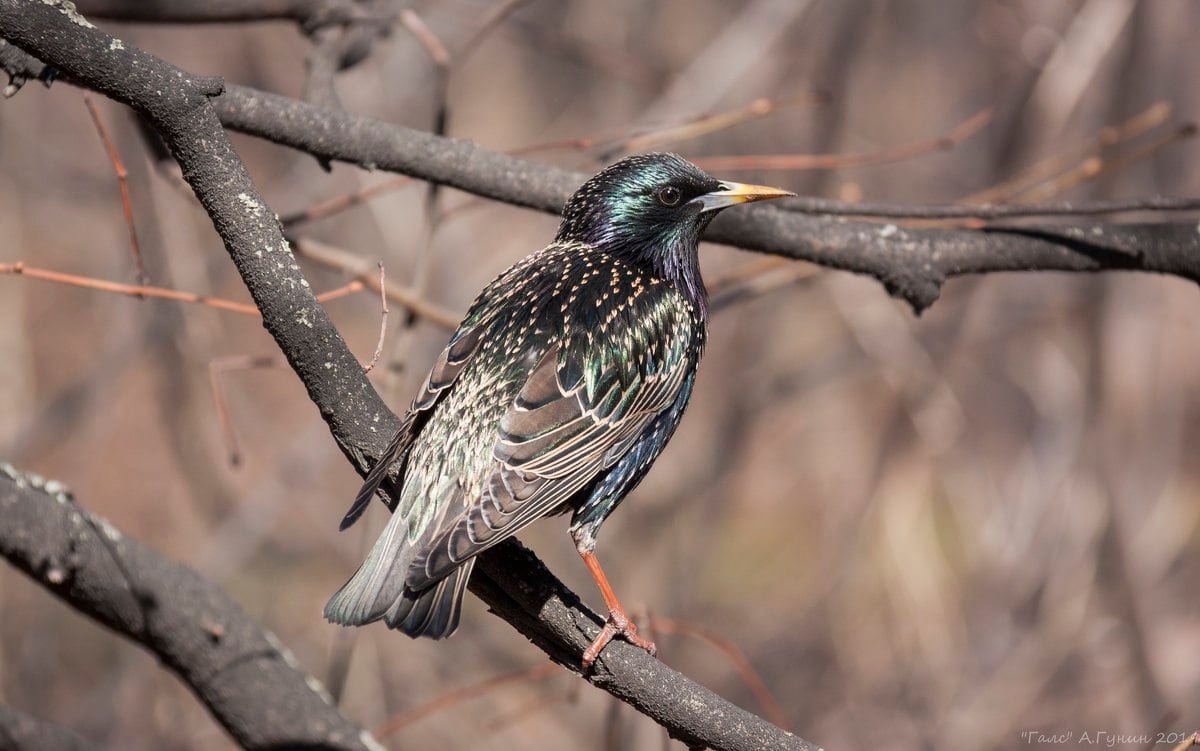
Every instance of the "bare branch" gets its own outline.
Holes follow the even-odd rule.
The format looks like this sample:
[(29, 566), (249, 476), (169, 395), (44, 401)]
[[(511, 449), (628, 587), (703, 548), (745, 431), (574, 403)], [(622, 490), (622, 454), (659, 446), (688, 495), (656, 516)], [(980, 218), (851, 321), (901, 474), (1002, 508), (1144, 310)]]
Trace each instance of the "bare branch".
[(183, 680), (215, 718), (244, 749), (300, 747), (359, 750), (371, 749), (375, 740), (347, 720), (328, 701), (323, 688), (299, 667), (292, 655), (221, 590), (194, 571), (147, 548), (78, 504), (64, 485), (0, 464), (0, 556), (72, 607), (147, 649)]
[[(975, 273), (1041, 270), (1071, 271), (1136, 270), (1172, 274), (1200, 283), (1200, 236), (1193, 222), (1172, 223), (1043, 225), (975, 229), (945, 228), (903, 228), (828, 216), (813, 216), (770, 206), (755, 205), (717, 217), (704, 239), (872, 276), (892, 294), (906, 300), (918, 312), (935, 302), (946, 278)], [(587, 179), (585, 175), (488, 151), (466, 141), (447, 139), (365, 118), (318, 108), (284, 97), (232, 85), (214, 103), (227, 127), (332, 159), (399, 172), (519, 206), (557, 213), (574, 188)]]

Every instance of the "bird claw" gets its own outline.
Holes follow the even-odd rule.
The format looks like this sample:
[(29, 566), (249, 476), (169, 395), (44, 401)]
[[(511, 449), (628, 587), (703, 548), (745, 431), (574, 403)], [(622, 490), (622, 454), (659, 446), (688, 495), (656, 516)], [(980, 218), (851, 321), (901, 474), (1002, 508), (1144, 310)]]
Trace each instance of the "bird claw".
[(648, 652), (652, 657), (656, 656), (657, 648), (653, 642), (638, 636), (636, 626), (622, 610), (610, 611), (609, 616), (599, 634), (583, 653), (581, 664), (584, 672), (589, 670), (602, 651), (614, 637), (620, 636), (630, 643)]

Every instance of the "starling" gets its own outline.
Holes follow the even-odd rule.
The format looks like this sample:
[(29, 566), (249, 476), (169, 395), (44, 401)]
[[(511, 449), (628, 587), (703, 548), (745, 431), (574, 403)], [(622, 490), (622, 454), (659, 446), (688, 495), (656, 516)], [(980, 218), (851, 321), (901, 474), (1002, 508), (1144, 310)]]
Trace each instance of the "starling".
[(367, 476), (340, 529), (346, 529), (360, 517), (390, 470), (399, 494), (390, 520), (360, 569), (327, 603), (325, 617), (336, 624), (361, 625), (378, 620), (413, 637), (447, 638), (458, 626), (464, 591), (477, 555), (511, 536), (539, 517), (571, 511), (570, 535), (607, 603), (608, 617), (602, 631), (582, 656), (585, 670), (616, 634), (654, 654), (654, 644), (639, 637), (611, 588), (593, 551), (602, 522), (641, 480), (673, 434), (691, 394), (706, 335), (707, 296), (698, 268), (697, 247), (701, 233), (718, 211), (736, 204), (793, 195), (779, 189), (717, 180), (675, 154), (651, 154), (625, 158), (592, 177), (567, 202), (555, 242), (506, 270), (482, 291), (434, 365), (391, 442)]

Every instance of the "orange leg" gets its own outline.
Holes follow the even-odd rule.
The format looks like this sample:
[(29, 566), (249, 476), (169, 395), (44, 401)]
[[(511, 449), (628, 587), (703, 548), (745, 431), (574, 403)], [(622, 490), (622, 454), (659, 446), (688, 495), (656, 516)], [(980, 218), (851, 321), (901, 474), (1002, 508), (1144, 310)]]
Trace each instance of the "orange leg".
[(582, 666), (585, 672), (589, 669), (604, 648), (615, 636), (619, 635), (632, 644), (646, 650), (653, 656), (657, 651), (654, 643), (638, 636), (635, 624), (629, 619), (609, 583), (594, 553), (590, 550), (580, 549), (580, 555), (600, 590), (609, 612), (608, 617), (600, 633), (585, 651), (582, 658)]

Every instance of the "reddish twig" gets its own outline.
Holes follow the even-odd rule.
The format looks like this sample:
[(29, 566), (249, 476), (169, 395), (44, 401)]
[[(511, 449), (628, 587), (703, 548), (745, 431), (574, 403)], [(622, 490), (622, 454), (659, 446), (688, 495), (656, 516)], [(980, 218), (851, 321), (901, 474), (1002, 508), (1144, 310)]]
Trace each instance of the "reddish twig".
[(1011, 179), (965, 198), (964, 203), (997, 204), (1011, 202), (1018, 196), (1040, 183), (1052, 178), (1091, 156), (1099, 149), (1108, 148), (1130, 140), (1163, 124), (1171, 114), (1172, 108), (1169, 103), (1160, 101), (1122, 123), (1101, 129), (1097, 134), (1075, 147), (1057, 151), (1052, 155), (1034, 164)]
[[(341, 249), (307, 238), (298, 238), (293, 243), (293, 249), (297, 255), (325, 266), (343, 271), (354, 276), (372, 289), (378, 289), (378, 278), (367, 260)], [(402, 306), (417, 316), (428, 320), (444, 328), (452, 330), (458, 327), (460, 315), (426, 300), (408, 288), (389, 283), (385, 287), (388, 299)]]
[(91, 96), (85, 92), (83, 99), (110, 160), (117, 178), (125, 221), (128, 229), (131, 250), (136, 269), (136, 278), (140, 285), (146, 285), (150, 282), (144, 266), (132, 211), (132, 206), (128, 186), (128, 172), (121, 159), (115, 145), (109, 136)]
[(1017, 194), (1014, 199), (1036, 201), (1064, 192), (1077, 185), (1095, 179), (1104, 174), (1122, 169), (1138, 161), (1148, 158), (1167, 147), (1196, 134), (1197, 126), (1192, 123), (1182, 123), (1147, 144), (1107, 157), (1095, 156), (1085, 159), (1074, 168), (1047, 182), (1034, 186)]
[(417, 13), (408, 8), (400, 12), (399, 21), (419, 42), (436, 65), (443, 68), (448, 67), (451, 61), (450, 53), (440, 39), (424, 22)]
[(707, 629), (680, 621), (656, 616), (649, 620), (659, 632), (688, 636), (702, 641), (717, 649), (726, 655), (737, 670), (743, 681), (755, 696), (770, 721), (782, 728), (787, 729), (788, 725), (786, 715), (760, 676), (740, 649), (727, 639)]
[(853, 154), (816, 154), (719, 156), (698, 158), (693, 161), (703, 168), (714, 171), (747, 170), (801, 170), (834, 169), (852, 166), (864, 166), (899, 161), (934, 152), (950, 150), (981, 129), (991, 120), (993, 110), (989, 108), (980, 112), (938, 137), (876, 151)]
[(139, 285), (129, 285), (27, 266), (21, 261), (10, 264), (0, 263), (0, 274), (19, 275), (41, 280), (136, 297), (152, 297), (199, 304), (228, 311), (251, 315), (258, 315), (259, 311), (254, 305), (159, 287)]
[(378, 341), (372, 357), (369, 363), (365, 366), (364, 371), (369, 373), (376, 365), (382, 353), (386, 334), (389, 311), (387, 299), (384, 264), (380, 261), (378, 265), (379, 271), (379, 289), (382, 309), (381, 314), (381, 321)]
[[(156, 298), (203, 305), (213, 308), (248, 315), (260, 315), (260, 311), (252, 304), (154, 286), (126, 284), (28, 266), (20, 261), (13, 263), (0, 263), (0, 274), (20, 276), (72, 286), (140, 298)], [(363, 290), (367, 285), (358, 279), (343, 286), (317, 295), (318, 301), (327, 302)]]
[(379, 740), (391, 735), (421, 719), (467, 700), (481, 696), (501, 687), (530, 682), (550, 677), (561, 671), (559, 667), (551, 662), (528, 669), (490, 678), (447, 693), (413, 709), (395, 716), (375, 731), (375, 735)]
[(458, 50), (456, 62), (459, 65), (476, 50), (485, 38), (493, 31), (514, 11), (529, 0), (506, 0), (506, 2), (496, 5), (478, 28)]
[(285, 227), (290, 227), (337, 213), (362, 203), (375, 196), (405, 187), (415, 182), (412, 177), (398, 176), (361, 189), (353, 193), (329, 199), (285, 215), (280, 220)]
[(244, 355), (236, 355), (212, 359), (209, 364), (209, 374), (218, 418), (229, 454), (231, 465), (235, 467), (240, 465), (242, 458), (239, 441), (233, 423), (223, 385), (222, 376), (226, 371), (262, 368), (287, 368), (287, 361), (282, 356)]
[[(559, 705), (568, 703), (572, 701), (571, 692), (565, 691), (548, 699), (544, 697), (538, 697), (513, 710), (505, 712), (502, 716), (495, 718), (484, 724), (483, 729), (489, 733), (495, 733), (507, 730), (537, 714)], [(579, 681), (573, 681), (574, 685)]]
[(367, 286), (361, 281), (356, 279), (340, 287), (316, 295), (317, 300), (322, 303), (325, 303), (357, 292), (362, 290)]

